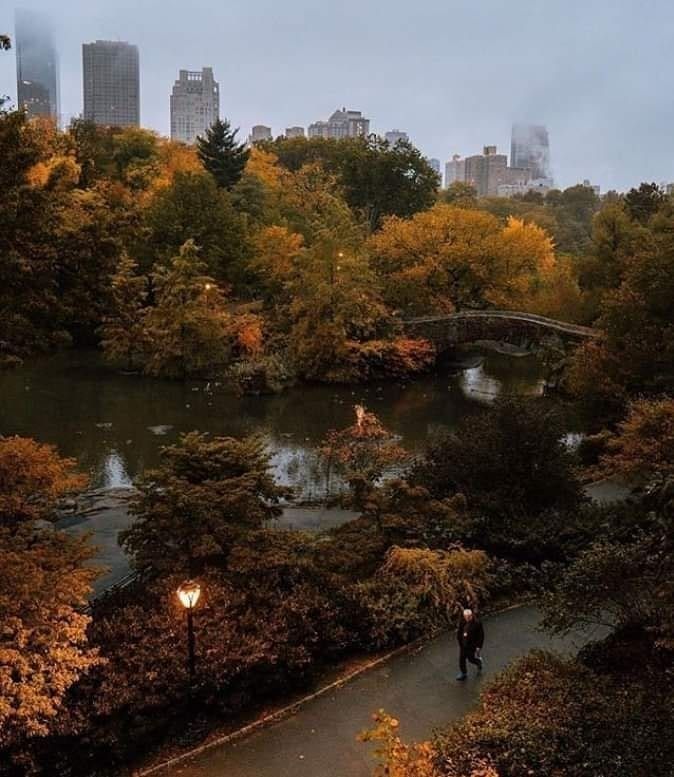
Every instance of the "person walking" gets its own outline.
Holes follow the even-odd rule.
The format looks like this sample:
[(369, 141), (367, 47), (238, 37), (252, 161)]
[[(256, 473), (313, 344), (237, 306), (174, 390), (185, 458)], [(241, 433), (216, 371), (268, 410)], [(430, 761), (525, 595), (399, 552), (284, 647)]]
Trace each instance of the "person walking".
[(456, 681), (465, 681), (467, 677), (467, 660), (476, 666), (478, 674), (482, 673), (483, 661), (480, 655), (484, 640), (484, 629), (481, 622), (472, 609), (467, 608), (462, 610), (457, 631), (457, 638), (459, 646), (459, 661), (460, 673), (456, 676)]

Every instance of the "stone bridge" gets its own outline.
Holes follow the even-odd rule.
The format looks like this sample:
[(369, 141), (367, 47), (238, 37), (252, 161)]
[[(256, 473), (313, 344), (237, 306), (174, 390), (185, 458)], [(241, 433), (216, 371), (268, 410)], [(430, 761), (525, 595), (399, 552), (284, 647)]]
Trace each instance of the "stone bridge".
[(548, 341), (559, 341), (571, 344), (586, 340), (600, 337), (602, 333), (598, 330), (592, 328), (560, 321), (531, 313), (501, 310), (469, 310), (446, 315), (408, 319), (404, 321), (404, 331), (408, 336), (429, 339), (436, 347), (438, 353), (460, 345), (483, 341), (496, 341), (510, 343), (516, 345), (533, 342), (542, 344)]

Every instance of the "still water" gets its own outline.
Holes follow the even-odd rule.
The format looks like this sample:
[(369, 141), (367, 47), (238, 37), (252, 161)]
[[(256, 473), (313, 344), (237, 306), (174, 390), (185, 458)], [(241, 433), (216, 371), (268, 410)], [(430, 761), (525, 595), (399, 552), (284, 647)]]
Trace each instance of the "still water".
[(242, 435), (253, 432), (262, 433), (273, 455), (274, 472), (281, 482), (296, 487), (301, 497), (321, 496), (325, 489), (323, 474), (314, 450), (328, 430), (353, 423), (353, 404), (360, 403), (376, 413), (388, 427), (401, 436), (406, 447), (418, 451), (435, 430), (454, 427), (459, 420), (477, 412), (498, 395), (540, 395), (543, 390), (543, 369), (533, 356), (516, 357), (474, 351), (463, 354), (461, 365), (450, 365), (437, 374), (407, 383), (395, 382), (354, 387), (300, 385), (280, 395), (238, 398), (216, 384), (171, 382), (118, 373), (106, 366), (96, 352), (66, 352), (28, 363), (19, 369), (0, 374), (0, 435), (25, 435), (56, 445), (62, 454), (74, 457), (91, 475), (93, 488), (128, 486), (144, 470), (157, 464), (160, 447), (174, 442), (181, 433), (197, 430), (214, 434)]

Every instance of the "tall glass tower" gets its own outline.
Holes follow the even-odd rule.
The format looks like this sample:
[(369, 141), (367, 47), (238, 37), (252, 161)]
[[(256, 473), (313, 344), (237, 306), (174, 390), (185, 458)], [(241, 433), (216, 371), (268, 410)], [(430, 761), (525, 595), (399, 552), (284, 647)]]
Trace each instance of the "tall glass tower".
[(29, 117), (51, 117), (58, 121), (59, 117), (59, 83), (58, 58), (49, 21), (44, 17), (34, 12), (25, 10), (17, 10), (15, 17), (15, 39), (17, 70), (17, 106), (26, 110)]
[(523, 168), (529, 170), (531, 179), (551, 179), (549, 141), (548, 132), (545, 126), (540, 125), (516, 124), (512, 125), (510, 166), (514, 168)]

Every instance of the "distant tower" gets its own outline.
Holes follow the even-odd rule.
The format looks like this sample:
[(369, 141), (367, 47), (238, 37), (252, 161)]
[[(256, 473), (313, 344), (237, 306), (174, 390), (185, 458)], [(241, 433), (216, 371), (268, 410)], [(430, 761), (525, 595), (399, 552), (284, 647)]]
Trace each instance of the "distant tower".
[(385, 133), (385, 139), (391, 146), (395, 146), (398, 141), (409, 141), (409, 137), (407, 133), (398, 129), (394, 129), (390, 131)]
[(254, 125), (251, 130), (248, 141), (251, 144), (263, 141), (269, 141), (273, 139), (272, 131), (270, 127), (263, 125)]
[(285, 137), (290, 139), (291, 138), (305, 138), (305, 131), (304, 127), (298, 126), (293, 126), (285, 128)]
[(96, 124), (110, 126), (140, 126), (140, 92), (138, 47), (127, 42), (98, 41), (83, 45), (83, 93), (84, 103), (83, 118)]
[(430, 166), (437, 175), (440, 181), (440, 185), (442, 182), (441, 163), (439, 159), (435, 158), (427, 158), (426, 160)]
[(459, 182), (465, 182), (465, 169), (466, 167), (465, 160), (461, 159), (461, 155), (454, 154), (451, 160), (445, 164), (445, 187), (449, 187), (452, 183)]
[(205, 135), (207, 130), (219, 119), (219, 84), (215, 81), (212, 68), (205, 67), (200, 71), (179, 70), (179, 79), (174, 82), (170, 102), (171, 139), (194, 145), (198, 137)]
[(530, 170), (530, 178), (535, 180), (542, 179), (551, 179), (549, 141), (548, 132), (545, 126), (515, 123), (512, 127), (510, 167), (515, 168), (521, 168)]
[(59, 84), (58, 59), (49, 22), (44, 17), (29, 11), (17, 10), (15, 18), (15, 37), (17, 76), (17, 106), (26, 110), (28, 117), (51, 117), (58, 121), (59, 115)]

